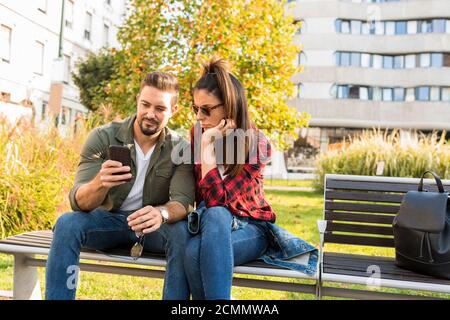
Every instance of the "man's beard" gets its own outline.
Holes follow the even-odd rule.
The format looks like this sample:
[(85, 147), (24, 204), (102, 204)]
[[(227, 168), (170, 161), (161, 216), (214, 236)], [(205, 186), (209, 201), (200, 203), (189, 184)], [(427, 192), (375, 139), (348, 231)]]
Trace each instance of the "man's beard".
[(146, 118), (145, 119), (155, 125), (155, 128), (153, 129), (149, 128), (145, 126), (144, 122), (144, 118), (140, 120), (139, 119), (138, 124), (142, 133), (147, 136), (151, 136), (158, 132), (159, 130), (159, 125), (160, 123), (155, 120), (151, 120)]

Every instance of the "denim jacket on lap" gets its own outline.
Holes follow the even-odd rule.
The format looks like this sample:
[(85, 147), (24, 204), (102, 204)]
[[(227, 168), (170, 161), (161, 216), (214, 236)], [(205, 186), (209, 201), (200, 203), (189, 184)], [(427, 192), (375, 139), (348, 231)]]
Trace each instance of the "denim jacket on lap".
[(272, 223), (267, 222), (268, 233), (270, 242), (268, 249), (260, 259), (264, 261), (265, 263), (302, 272), (309, 276), (315, 275), (317, 270), (318, 255), (318, 251), (315, 247), (303, 240), (297, 237), (286, 230)]

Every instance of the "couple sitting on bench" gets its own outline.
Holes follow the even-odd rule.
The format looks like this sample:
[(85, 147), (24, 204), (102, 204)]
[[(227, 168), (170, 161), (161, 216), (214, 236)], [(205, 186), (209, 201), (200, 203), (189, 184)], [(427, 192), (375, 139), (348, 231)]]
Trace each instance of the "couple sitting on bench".
[[(75, 299), (76, 287), (69, 285), (70, 270), (78, 266), (81, 248), (105, 250), (121, 247), (132, 248), (131, 255), (138, 258), (143, 251), (166, 254), (167, 262), (163, 293), (163, 299), (230, 299), (234, 266), (261, 259), (268, 263), (293, 269), (311, 275), (316, 273), (317, 249), (274, 224), (276, 215), (264, 197), (262, 172), (270, 154), (270, 146), (267, 140), (253, 125), (250, 119), (244, 89), (239, 81), (230, 73), (226, 60), (214, 58), (204, 66), (203, 73), (193, 88), (193, 110), (198, 124), (192, 130), (191, 145), (165, 126), (177, 110), (178, 83), (175, 77), (166, 73), (156, 72), (148, 74), (142, 82), (137, 99), (137, 114), (120, 122), (113, 122), (95, 129), (90, 133), (82, 150), (74, 185), (69, 194), (72, 211), (59, 217), (53, 229), (54, 234), (46, 269), (46, 299)], [(108, 150), (110, 145), (128, 146), (131, 151), (131, 167), (109, 159)], [(195, 201), (200, 219), (198, 231), (194, 234), (188, 226), (188, 215)], [(303, 263), (288, 260), (298, 256), (306, 257)]]

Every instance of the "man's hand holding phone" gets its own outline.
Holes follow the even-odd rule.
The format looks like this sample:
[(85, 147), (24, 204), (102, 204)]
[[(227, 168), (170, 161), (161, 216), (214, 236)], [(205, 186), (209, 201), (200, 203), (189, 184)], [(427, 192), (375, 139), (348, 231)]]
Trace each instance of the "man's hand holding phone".
[(112, 160), (108, 160), (103, 163), (100, 171), (99, 176), (102, 187), (108, 188), (108, 189), (128, 182), (132, 178), (131, 169), (129, 166), (123, 166), (121, 162), (116, 161)]

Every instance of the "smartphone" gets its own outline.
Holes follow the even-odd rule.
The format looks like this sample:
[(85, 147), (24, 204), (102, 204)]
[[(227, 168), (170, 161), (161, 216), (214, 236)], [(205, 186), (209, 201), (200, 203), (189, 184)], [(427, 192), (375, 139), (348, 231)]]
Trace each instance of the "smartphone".
[[(121, 162), (123, 166), (129, 166), (131, 169), (131, 152), (129, 148), (125, 146), (115, 145), (110, 145), (109, 148), (109, 159), (112, 160), (116, 161)], [(122, 175), (127, 173), (115, 173), (112, 175)], [(132, 179), (129, 179), (125, 181), (129, 181)]]

